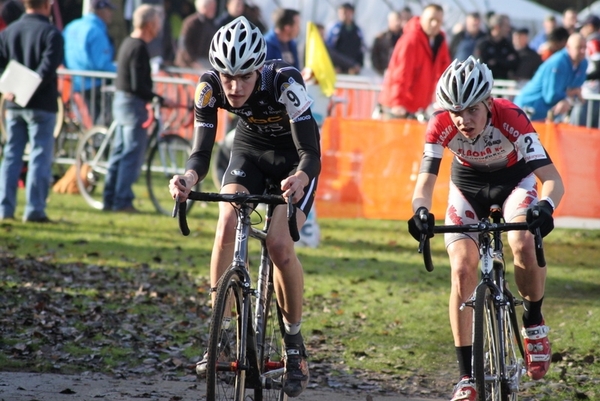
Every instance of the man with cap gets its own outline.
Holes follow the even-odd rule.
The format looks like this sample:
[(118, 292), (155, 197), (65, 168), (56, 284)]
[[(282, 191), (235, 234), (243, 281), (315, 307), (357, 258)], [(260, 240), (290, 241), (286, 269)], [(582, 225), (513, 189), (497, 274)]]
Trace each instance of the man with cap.
[[(596, 94), (600, 94), (600, 17), (590, 14), (583, 22), (580, 27), (579, 32), (586, 40), (586, 58), (588, 62), (588, 66), (586, 72), (586, 79), (582, 87), (582, 95), (584, 98), (589, 95)], [(589, 116), (589, 125), (595, 128), (599, 128), (600, 110), (600, 101), (596, 100), (592, 101), (586, 101), (574, 104), (570, 117), (571, 123), (575, 125), (588, 125), (588, 112), (590, 108), (587, 102), (591, 102), (591, 116)]]
[[(65, 64), (68, 69), (86, 71), (101, 71), (116, 72), (116, 65), (114, 61), (114, 47), (108, 33), (108, 26), (112, 22), (115, 8), (111, 0), (91, 0), (91, 11), (80, 18), (72, 21), (65, 28), (63, 32), (65, 47)], [(101, 120), (102, 100), (101, 87), (103, 83), (103, 79), (75, 77), (73, 81), (73, 91), (82, 93), (94, 120), (99, 123), (110, 123)]]

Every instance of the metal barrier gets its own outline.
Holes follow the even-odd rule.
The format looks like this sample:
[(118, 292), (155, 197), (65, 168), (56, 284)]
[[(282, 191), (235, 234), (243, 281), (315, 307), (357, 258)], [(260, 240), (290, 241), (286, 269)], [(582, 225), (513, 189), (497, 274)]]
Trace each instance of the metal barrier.
[[(368, 77), (364, 77), (347, 75), (338, 75), (338, 79), (335, 87), (336, 89), (330, 114), (330, 116), (354, 119), (368, 119), (372, 118), (373, 112), (378, 105), (378, 97), (382, 87), (381, 83), (373, 83)], [(513, 100), (515, 96), (519, 94), (520, 90), (524, 83), (513, 80), (494, 80), (494, 86), (492, 90), (492, 96)], [(593, 127), (597, 128), (600, 124), (600, 95), (584, 95), (585, 107), (587, 111), (585, 126), (589, 128)], [(557, 122), (569, 122), (569, 115), (559, 116)]]
[[(85, 71), (60, 69), (57, 71), (60, 96), (59, 101), (59, 112), (57, 116), (57, 127), (55, 131), (55, 163), (62, 164), (73, 164), (78, 140), (84, 133), (95, 125), (109, 126), (112, 121), (112, 98), (116, 73), (95, 71)], [(188, 105), (189, 109), (178, 107), (170, 109), (162, 108), (164, 126), (164, 130), (191, 139), (193, 132), (193, 103), (196, 81), (192, 79), (173, 76), (163, 73), (153, 74), (154, 90), (157, 94), (170, 99), (181, 105)], [(87, 80), (89, 89), (85, 91), (83, 83)]]

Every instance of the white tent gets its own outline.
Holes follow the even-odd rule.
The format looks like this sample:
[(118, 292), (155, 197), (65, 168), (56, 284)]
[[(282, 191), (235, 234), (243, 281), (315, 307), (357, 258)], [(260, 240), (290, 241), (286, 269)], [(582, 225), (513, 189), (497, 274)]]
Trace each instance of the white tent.
[[(405, 0), (275, 0), (254, 0), (250, 2), (261, 8), (264, 21), (268, 26), (272, 25), (271, 16), (274, 10), (278, 7), (298, 9), (301, 13), (302, 22), (312, 21), (328, 27), (337, 20), (337, 7), (345, 1), (355, 4), (356, 11), (355, 16), (356, 21), (363, 31), (365, 38), (365, 45), (369, 48), (377, 34), (387, 29), (387, 15), (390, 10), (394, 9), (398, 10), (408, 5), (416, 15), (420, 14), (424, 5), (429, 1)], [(477, 11), (484, 15), (490, 11), (506, 14), (511, 18), (512, 25), (518, 28), (528, 27), (534, 35), (542, 26), (542, 21), (549, 14), (554, 14), (558, 19), (561, 15), (548, 8), (527, 0), (438, 0), (433, 1), (443, 6), (445, 10), (445, 32), (450, 33), (454, 25), (463, 21), (466, 14), (470, 12)], [(302, 42), (304, 37), (302, 32), (298, 40)]]

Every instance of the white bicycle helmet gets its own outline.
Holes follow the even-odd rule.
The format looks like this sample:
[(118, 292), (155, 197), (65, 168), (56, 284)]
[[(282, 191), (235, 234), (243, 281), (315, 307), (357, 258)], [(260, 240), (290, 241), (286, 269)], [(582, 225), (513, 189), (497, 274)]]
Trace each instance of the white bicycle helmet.
[(263, 66), (266, 58), (266, 45), (262, 34), (258, 28), (252, 24), (244, 17), (240, 16), (228, 24), (220, 28), (216, 33), (212, 39), (209, 53), (209, 60), (212, 66), (221, 73), (234, 76), (248, 73), (258, 69)]
[(463, 61), (456, 59), (449, 65), (440, 78), (437, 84), (436, 93), (437, 103), (445, 110), (457, 112), (461, 111), (484, 100), (491, 95), (493, 84), (493, 76), (488, 66), (471, 56), (469, 58)]

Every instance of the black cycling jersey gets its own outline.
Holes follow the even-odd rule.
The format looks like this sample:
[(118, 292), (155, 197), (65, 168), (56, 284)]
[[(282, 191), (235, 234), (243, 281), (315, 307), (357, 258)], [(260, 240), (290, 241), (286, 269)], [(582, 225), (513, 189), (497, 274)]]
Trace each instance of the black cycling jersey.
[[(317, 177), (321, 169), (319, 131), (310, 109), (312, 100), (308, 97), (302, 77), (297, 69), (280, 60), (271, 60), (266, 62), (259, 74), (256, 87), (244, 105), (239, 108), (233, 108), (227, 101), (219, 74), (215, 69), (202, 74), (196, 89), (194, 111), (195, 115), (193, 150), (185, 168), (196, 171), (200, 180), (208, 174), (210, 159), (215, 139), (218, 120), (217, 113), (219, 107), (239, 116), (233, 147), (233, 151), (246, 149), (255, 154), (259, 152), (295, 150), (286, 154), (297, 157), (297, 169), (306, 173), (311, 182)], [(273, 166), (273, 175), (280, 175), (276, 162)]]

